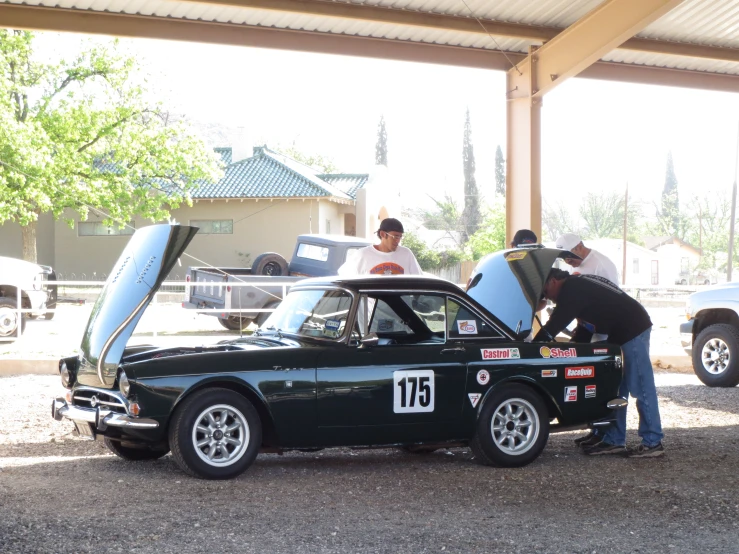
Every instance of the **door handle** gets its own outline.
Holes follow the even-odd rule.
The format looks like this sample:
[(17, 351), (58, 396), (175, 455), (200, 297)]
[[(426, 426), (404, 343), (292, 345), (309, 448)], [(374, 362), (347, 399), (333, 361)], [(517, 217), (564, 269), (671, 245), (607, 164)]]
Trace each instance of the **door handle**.
[(467, 350), (463, 347), (455, 347), (453, 348), (442, 349), (440, 354), (451, 354), (462, 353), (466, 351)]

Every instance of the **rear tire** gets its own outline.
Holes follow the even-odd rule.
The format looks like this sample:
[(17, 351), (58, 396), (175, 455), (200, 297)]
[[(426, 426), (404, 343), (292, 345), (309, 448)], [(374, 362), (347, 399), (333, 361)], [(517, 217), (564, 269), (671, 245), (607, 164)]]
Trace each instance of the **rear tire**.
[(252, 318), (243, 317), (237, 316), (229, 316), (226, 318), (218, 318), (218, 320), (224, 328), (230, 330), (241, 331), (246, 329), (253, 320)]
[(24, 333), (27, 318), (17, 312), (16, 300), (6, 297), (0, 297), (0, 339), (16, 339), (19, 335), (19, 330), (18, 321), (20, 316), (20, 334)]
[(699, 333), (692, 348), (692, 356), (693, 368), (696, 375), (705, 385), (713, 387), (733, 387), (739, 384), (739, 330), (729, 324), (715, 324), (709, 326)]
[(255, 275), (282, 276), (288, 276), (288, 264), (284, 257), (277, 253), (270, 252), (259, 255), (254, 261), (252, 267), (252, 274)]
[(539, 456), (545, 447), (549, 436), (549, 417), (547, 409), (540, 396), (529, 387), (519, 384), (510, 384), (492, 392), (482, 408), (478, 419), (476, 432), (470, 443), (470, 447), (479, 463), (500, 467), (519, 467), (529, 464)]
[(211, 388), (196, 392), (182, 402), (175, 411), (170, 423), (169, 434), (169, 442), (174, 459), (183, 471), (193, 476), (206, 479), (230, 479), (243, 473), (254, 461), (261, 446), (262, 436), (262, 425), (258, 414), (251, 402), (241, 395), (231, 390), (220, 388)]
[(104, 443), (107, 448), (117, 456), (128, 461), (136, 461), (153, 460), (158, 459), (166, 455), (170, 451), (166, 450), (157, 450), (150, 448), (136, 448), (123, 446), (121, 442), (104, 437)]

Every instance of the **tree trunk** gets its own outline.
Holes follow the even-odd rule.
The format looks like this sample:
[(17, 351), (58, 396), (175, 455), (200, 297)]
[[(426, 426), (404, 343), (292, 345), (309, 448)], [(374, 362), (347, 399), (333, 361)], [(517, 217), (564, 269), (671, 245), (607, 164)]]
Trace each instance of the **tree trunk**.
[(27, 225), (21, 227), (22, 235), (23, 259), (30, 262), (37, 263), (36, 233), (37, 225), (37, 220), (29, 222)]

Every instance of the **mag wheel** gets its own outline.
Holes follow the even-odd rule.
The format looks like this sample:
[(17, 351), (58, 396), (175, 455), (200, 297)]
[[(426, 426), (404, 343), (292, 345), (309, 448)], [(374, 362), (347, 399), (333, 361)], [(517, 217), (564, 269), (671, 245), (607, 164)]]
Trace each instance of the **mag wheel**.
[(549, 416), (545, 405), (539, 395), (527, 386), (516, 384), (504, 386), (493, 392), (482, 407), (477, 425), (477, 429), (470, 446), (478, 461), (485, 464), (502, 467), (520, 467), (532, 462), (540, 455), (547, 443), (549, 432)]
[(236, 477), (247, 469), (253, 462), (261, 445), (262, 427), (257, 411), (249, 401), (241, 395), (228, 389), (215, 388), (198, 391), (185, 400), (176, 410), (169, 429), (169, 440), (173, 456), (180, 467), (186, 472), (194, 476), (207, 479), (226, 479)]
[(707, 386), (718, 387), (732, 387), (739, 384), (739, 331), (730, 324), (716, 324), (708, 327), (698, 334), (692, 349), (693, 367), (698, 378)]

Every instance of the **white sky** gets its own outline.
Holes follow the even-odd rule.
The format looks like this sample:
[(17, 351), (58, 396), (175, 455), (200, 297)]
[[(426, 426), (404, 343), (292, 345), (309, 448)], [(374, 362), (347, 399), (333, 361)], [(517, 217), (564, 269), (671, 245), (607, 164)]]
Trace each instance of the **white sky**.
[[(247, 158), (254, 144), (288, 145), (294, 142), (299, 150), (331, 157), (342, 172), (367, 172), (372, 168), (378, 121), (384, 115), (388, 134), (389, 166), (397, 183), (402, 183), (402, 199), (409, 207), (425, 201), (429, 194), (441, 200), (446, 191), (461, 200), (463, 181), (461, 153), (465, 110), (470, 108), (478, 187), (484, 197), (494, 195), (494, 151), (499, 144), (505, 156), (505, 76), (503, 72), (371, 59), (142, 39), (124, 39), (121, 43), (136, 55), (150, 74), (149, 87), (170, 110), (212, 126), (222, 126), (235, 143), (213, 146), (233, 146), (236, 154)], [(739, 95), (734, 94), (571, 78), (544, 98), (542, 139), (542, 187), (545, 200), (575, 202), (585, 190), (622, 190), (628, 180), (631, 195), (649, 202), (659, 199), (663, 184), (668, 150), (672, 150), (682, 203), (707, 190), (730, 190), (734, 175), (739, 119)], [(38, 35), (37, 48), (42, 57), (73, 56), (87, 36), (50, 33)]]

